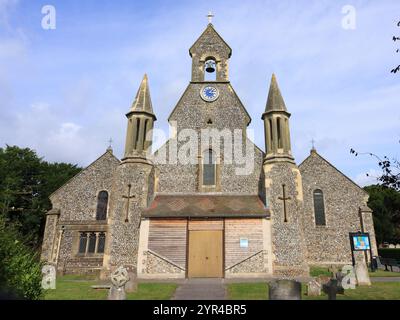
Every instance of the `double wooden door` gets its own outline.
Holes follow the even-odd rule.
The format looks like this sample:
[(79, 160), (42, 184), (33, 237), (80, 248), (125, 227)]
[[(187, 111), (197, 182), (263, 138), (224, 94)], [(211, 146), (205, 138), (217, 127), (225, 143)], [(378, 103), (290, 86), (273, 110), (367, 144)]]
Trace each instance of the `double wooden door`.
[(223, 230), (190, 230), (189, 235), (188, 262), (188, 278), (198, 278), (202, 277), (206, 278), (223, 277)]

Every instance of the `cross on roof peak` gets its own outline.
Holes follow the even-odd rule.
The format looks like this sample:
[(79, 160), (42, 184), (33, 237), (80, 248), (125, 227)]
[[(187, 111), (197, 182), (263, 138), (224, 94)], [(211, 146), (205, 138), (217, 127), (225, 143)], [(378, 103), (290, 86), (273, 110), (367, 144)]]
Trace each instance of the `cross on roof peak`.
[(112, 143), (113, 141), (111, 137), (108, 141), (109, 142), (109, 146), (107, 148), (107, 152), (111, 152), (112, 154), (113, 150), (112, 147)]
[(209, 11), (207, 16), (206, 16), (208, 19), (208, 23), (211, 24), (212, 23), (212, 19), (215, 15), (210, 11)]

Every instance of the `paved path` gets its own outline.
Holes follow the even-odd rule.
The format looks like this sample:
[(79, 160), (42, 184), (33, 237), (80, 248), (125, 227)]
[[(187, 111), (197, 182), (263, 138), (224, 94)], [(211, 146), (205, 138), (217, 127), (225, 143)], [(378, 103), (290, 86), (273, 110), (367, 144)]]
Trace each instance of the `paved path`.
[(183, 283), (179, 285), (172, 299), (173, 300), (223, 300), (227, 299), (226, 290), (225, 286), (223, 283), (223, 279), (186, 279)]
[(400, 282), (400, 277), (370, 277), (372, 283), (373, 282)]

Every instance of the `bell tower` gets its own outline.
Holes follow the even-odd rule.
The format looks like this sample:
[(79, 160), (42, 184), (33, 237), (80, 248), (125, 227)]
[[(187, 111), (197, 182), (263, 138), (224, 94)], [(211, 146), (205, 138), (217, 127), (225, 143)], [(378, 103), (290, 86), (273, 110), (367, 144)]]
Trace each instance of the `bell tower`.
[(192, 75), (191, 82), (208, 82), (206, 74), (216, 72), (215, 81), (218, 82), (228, 82), (228, 61), (233, 51), (213, 27), (212, 23), (209, 23), (204, 31), (188, 51), (192, 59)]

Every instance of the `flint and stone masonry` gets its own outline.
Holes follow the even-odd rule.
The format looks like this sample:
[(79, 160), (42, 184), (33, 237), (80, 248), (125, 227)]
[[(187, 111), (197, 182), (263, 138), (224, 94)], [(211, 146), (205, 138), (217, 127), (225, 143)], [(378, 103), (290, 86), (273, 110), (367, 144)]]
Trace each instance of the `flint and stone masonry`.
[[(358, 186), (326, 160), (313, 147), (308, 158), (298, 165), (291, 152), (289, 113), (279, 88), (276, 76), (272, 75), (266, 106), (259, 112), (264, 125), (265, 153), (248, 138), (246, 130), (252, 120), (229, 81), (229, 60), (233, 51), (210, 23), (188, 51), (192, 60), (191, 80), (168, 119), (174, 133), (159, 149), (152, 152), (152, 130), (157, 119), (152, 105), (148, 77), (144, 76), (134, 101), (127, 114), (125, 152), (119, 160), (110, 148), (94, 162), (51, 195), (52, 208), (47, 214), (42, 253), (43, 261), (56, 265), (58, 273), (96, 273), (106, 279), (119, 266), (127, 267), (131, 277), (162, 279), (196, 277), (251, 277), (274, 276), (281, 278), (292, 278), (307, 275), (311, 265), (343, 265), (352, 263), (349, 239), (349, 232), (370, 232), (373, 255), (377, 254), (372, 212), (367, 206), (368, 195)], [(216, 141), (201, 139), (203, 130), (213, 130), (222, 134)], [(183, 164), (179, 159), (179, 151), (186, 148), (194, 160)], [(196, 136), (190, 148), (182, 137), (189, 131)], [(212, 82), (205, 76), (212, 70), (215, 77)], [(225, 148), (230, 140), (234, 150)], [(356, 261), (364, 259), (363, 255), (357, 254)], [(240, 143), (232, 137), (240, 136)]]

